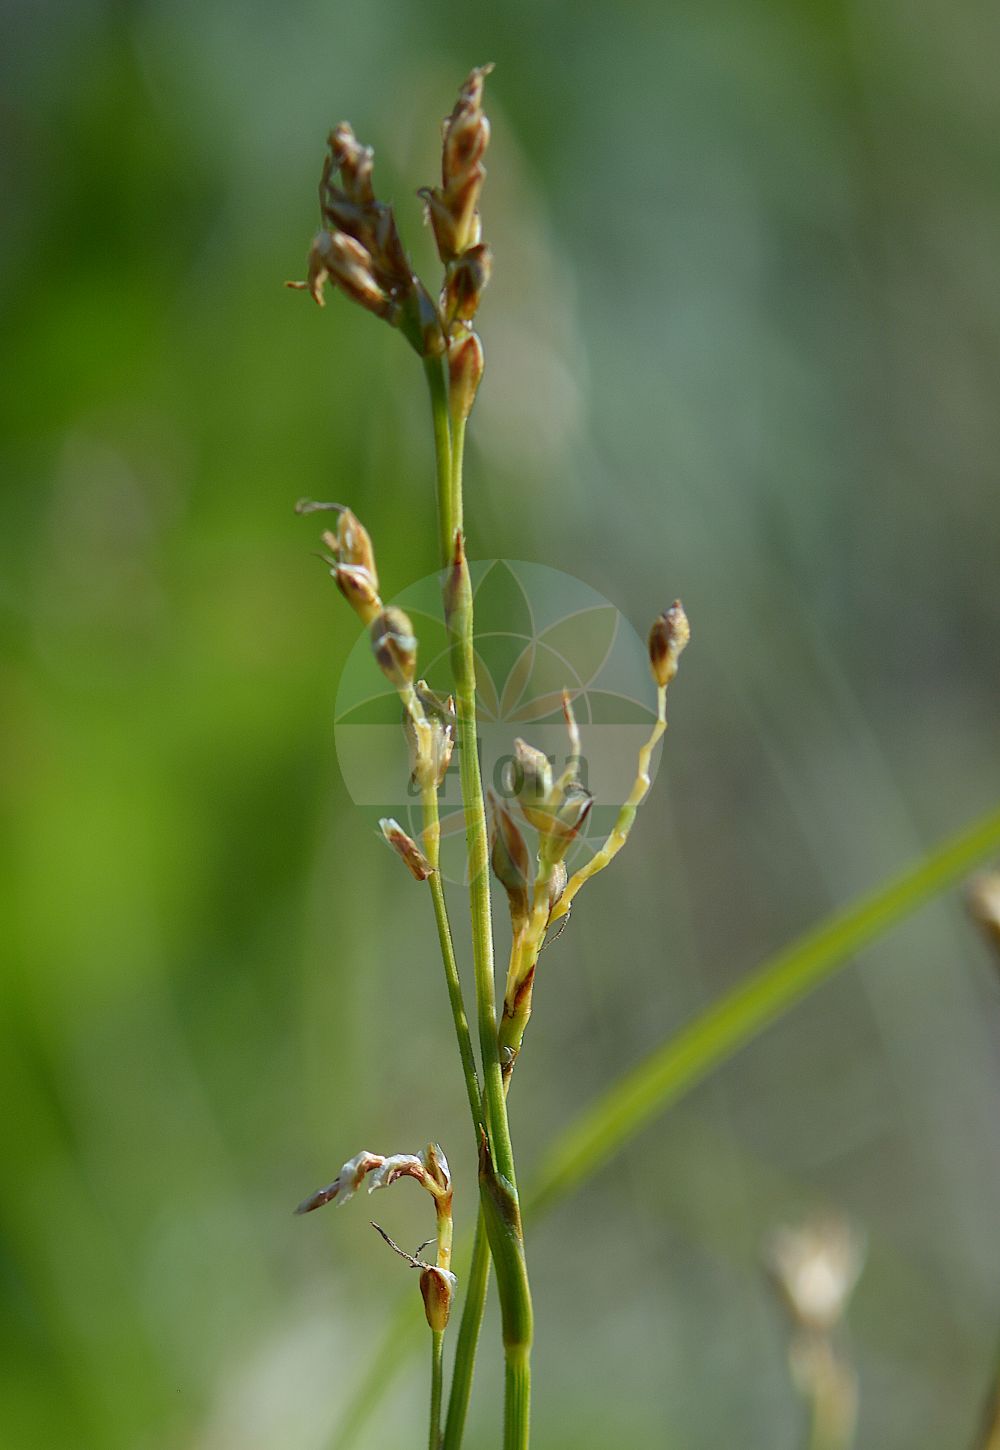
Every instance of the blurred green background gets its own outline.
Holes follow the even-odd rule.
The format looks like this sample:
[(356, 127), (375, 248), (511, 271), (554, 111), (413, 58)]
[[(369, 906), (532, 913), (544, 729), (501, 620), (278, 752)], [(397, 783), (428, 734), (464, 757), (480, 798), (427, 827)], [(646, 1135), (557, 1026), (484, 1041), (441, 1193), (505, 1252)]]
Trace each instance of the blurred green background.
[[(787, 939), (997, 799), (1000, 374), (1000, 20), (995, 6), (927, 0), (578, 4), (238, 4), (233, 0), (4, 0), (2, 60), (2, 325), (3, 885), (0, 1439), (14, 1450), (321, 1450), (407, 1276), (367, 1227), (366, 1203), (296, 1222), (289, 1208), (361, 1146), (398, 1151), (439, 1136), (459, 1176), (459, 1221), (475, 1209), (467, 1124), (426, 897), (406, 882), (339, 782), (332, 708), (354, 623), (311, 554), (315, 532), (290, 507), (303, 493), (350, 501), (377, 539), (382, 576), (400, 588), (434, 567), (430, 440), (420, 369), (400, 338), (336, 297), (323, 313), (280, 283), (303, 272), (327, 127), (346, 116), (377, 149), (377, 180), (430, 273), (415, 187), (434, 178), (438, 123), (471, 63), (496, 60), (485, 225), (497, 266), (481, 319), (490, 370), (470, 431), (468, 497), (471, 553), (540, 561), (588, 581), (640, 628), (678, 592), (693, 621), (663, 769), (626, 856), (582, 897), (569, 932), (549, 956), (511, 1106), (522, 1165), (538, 1164), (551, 1137), (614, 1076)], [(761, 1038), (536, 1228), (529, 1243), (538, 1317), (536, 1443), (547, 1450), (620, 1444), (794, 1450), (800, 1435), (781, 1322), (756, 1268), (760, 1236), (776, 1221), (818, 1204), (844, 1208), (869, 1232), (869, 1262), (850, 1315), (862, 1386), (861, 1446), (937, 1450), (969, 1442), (1000, 1334), (1000, 986), (955, 897), (924, 911)], [(393, 1387), (366, 1446), (423, 1444), (423, 1362)], [(497, 1443), (496, 1326), (488, 1322), (470, 1448)], [(379, 1207), (383, 1223), (408, 1244), (425, 1236), (425, 1207), (403, 1189)]]

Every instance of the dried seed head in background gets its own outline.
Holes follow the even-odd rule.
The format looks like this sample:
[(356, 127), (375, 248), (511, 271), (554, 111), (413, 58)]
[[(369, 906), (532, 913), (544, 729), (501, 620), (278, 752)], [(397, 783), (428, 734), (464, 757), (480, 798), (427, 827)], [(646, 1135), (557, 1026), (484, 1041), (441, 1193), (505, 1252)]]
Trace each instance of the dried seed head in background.
[(763, 1248), (764, 1265), (794, 1323), (801, 1329), (822, 1334), (829, 1334), (841, 1320), (864, 1263), (865, 1251), (864, 1239), (844, 1217), (830, 1215), (811, 1220), (797, 1227), (781, 1226), (770, 1235)]
[(969, 912), (975, 922), (979, 925), (997, 953), (1000, 961), (1000, 871), (989, 871), (980, 874), (972, 878), (967, 887), (966, 899)]

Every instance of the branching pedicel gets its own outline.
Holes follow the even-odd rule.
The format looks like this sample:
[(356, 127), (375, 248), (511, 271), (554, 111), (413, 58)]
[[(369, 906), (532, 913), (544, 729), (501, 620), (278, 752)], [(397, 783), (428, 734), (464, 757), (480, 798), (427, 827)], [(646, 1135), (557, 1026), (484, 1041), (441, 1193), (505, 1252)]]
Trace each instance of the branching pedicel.
[[(565, 856), (590, 814), (592, 798), (579, 779), (580, 735), (568, 692), (562, 702), (571, 755), (558, 779), (547, 756), (524, 741), (516, 741), (510, 805), (491, 794), (489, 831), (477, 747), (473, 596), (464, 542), (462, 475), (464, 431), (484, 370), (483, 346), (472, 325), (491, 270), (491, 250), (481, 239), (479, 206), (490, 127), (481, 107), (486, 66), (472, 70), (444, 127), (441, 184), (420, 190), (445, 274), (436, 303), (412, 270), (391, 207), (374, 196), (372, 149), (359, 144), (347, 122), (331, 132), (319, 190), (323, 228), (312, 241), (306, 280), (287, 285), (308, 291), (321, 306), (327, 283), (400, 330), (425, 363), (433, 420), (444, 614), (449, 634), (453, 695), (441, 698), (417, 676), (418, 643), (406, 613), (382, 603), (372, 539), (347, 506), (302, 500), (298, 512), (333, 511), (337, 528), (324, 533), (325, 560), (342, 594), (368, 629), (375, 661), (399, 694), (413, 782), (420, 792), (424, 820), (420, 841), (413, 840), (394, 819), (381, 821), (382, 834), (414, 877), (429, 886), (479, 1161), (480, 1211), (455, 1357), (446, 1422), (442, 1430), (442, 1342), (453, 1295), (451, 1179), (444, 1154), (433, 1144), (418, 1155), (359, 1154), (347, 1162), (334, 1182), (302, 1203), (299, 1213), (348, 1198), (370, 1174), (370, 1191), (406, 1175), (418, 1179), (436, 1202), (437, 1252), (433, 1265), (385, 1241), (419, 1272), (426, 1315), (432, 1334), (430, 1450), (456, 1450), (461, 1445), (491, 1259), (496, 1268), (505, 1363), (504, 1450), (524, 1450), (528, 1446), (532, 1312), (506, 1096), (530, 1015), (539, 955), (550, 927), (566, 919), (579, 889), (622, 849), (649, 784), (650, 757), (666, 726), (666, 694), (691, 631), (679, 601), (653, 622), (648, 650), (658, 701), (656, 725), (640, 752), (635, 782), (604, 845), (570, 877)], [(477, 1065), (439, 867), (439, 790), (457, 745), (465, 823), (479, 1060)], [(501, 1014), (497, 1013), (489, 875), (490, 865), (507, 895), (512, 927), (511, 949)]]

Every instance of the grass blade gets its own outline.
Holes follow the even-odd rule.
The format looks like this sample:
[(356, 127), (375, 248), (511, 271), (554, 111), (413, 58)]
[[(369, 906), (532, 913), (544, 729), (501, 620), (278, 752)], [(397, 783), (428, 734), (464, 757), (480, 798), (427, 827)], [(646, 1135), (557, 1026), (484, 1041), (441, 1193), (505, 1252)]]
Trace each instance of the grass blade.
[(612, 1154), (656, 1116), (851, 959), (856, 952), (924, 905), (1000, 846), (1000, 808), (974, 822), (887, 883), (829, 917), (758, 968), (747, 979), (646, 1058), (614, 1086), (569, 1129), (545, 1156), (545, 1167), (526, 1195), (526, 1207), (536, 1214), (591, 1175)]

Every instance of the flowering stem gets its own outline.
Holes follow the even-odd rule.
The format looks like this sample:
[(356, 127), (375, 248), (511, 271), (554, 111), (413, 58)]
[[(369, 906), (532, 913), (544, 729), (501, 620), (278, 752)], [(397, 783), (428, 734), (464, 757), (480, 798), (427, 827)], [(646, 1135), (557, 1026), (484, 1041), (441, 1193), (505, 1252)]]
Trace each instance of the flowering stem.
[(468, 1020), (465, 1008), (439, 865), (440, 847), (440, 826), (437, 790), (433, 784), (424, 785), (422, 796), (424, 819), (423, 845), (425, 853), (433, 869), (428, 879), (432, 899), (448, 993), (472, 1118), (477, 1134), (484, 1122), (480, 1088)]
[(606, 867), (624, 845), (634, 822), (638, 809), (649, 790), (651, 783), (649, 769), (652, 752), (666, 730), (666, 685), (658, 686), (658, 705), (657, 718), (650, 736), (639, 752), (637, 775), (629, 796), (621, 808), (613, 828), (602, 848), (570, 878), (562, 897), (551, 915), (551, 923), (557, 921), (569, 912), (574, 897), (586, 881)]
[(452, 443), (445, 366), (441, 359), (426, 358), (425, 368), (430, 388), (436, 462), (438, 474), (439, 542), (440, 555), (446, 567), (452, 553), (455, 531), (461, 524), (456, 520), (452, 492)]
[[(473, 1124), (478, 1137), (484, 1126), (480, 1087), (440, 871), (440, 822), (437, 786), (429, 781), (422, 790), (424, 824), (423, 847), (433, 872), (428, 876), (445, 976)], [(480, 1210), (476, 1233), (476, 1243), (457, 1346), (444, 1445), (460, 1446), (471, 1389), (478, 1336), (483, 1313), (490, 1259)], [(443, 1332), (432, 1332), (432, 1352), (429, 1450), (441, 1450), (441, 1417), (443, 1382)], [(438, 1256), (441, 1263), (443, 1249), (450, 1265), (451, 1221), (449, 1213), (446, 1245), (439, 1222)]]
[(808, 1371), (809, 1381), (808, 1391), (810, 1419), (807, 1445), (809, 1450), (849, 1450), (853, 1443), (857, 1408), (857, 1382), (852, 1369), (838, 1358), (829, 1342), (822, 1341), (810, 1347)]
[[(448, 376), (443, 359), (425, 360), (435, 426), (436, 461), (447, 618), (455, 693), (460, 774), (465, 812), (473, 951), (486, 1130), (480, 1152), (480, 1186), (486, 1229), (497, 1272), (505, 1353), (508, 1364), (505, 1398), (505, 1448), (523, 1450), (528, 1445), (530, 1375), (528, 1365), (532, 1335), (532, 1309), (524, 1253), (522, 1229), (497, 1032), (487, 830), (478, 748), (471, 578), (461, 536), (463, 421), (448, 414)], [(446, 444), (440, 421), (443, 413), (448, 424)]]
[(429, 1450), (440, 1450), (441, 1442), (440, 1420), (441, 1416), (443, 1373), (443, 1349), (444, 1331), (432, 1331), (431, 1392), (429, 1446)]
[(453, 542), (456, 531), (464, 531), (464, 513), (462, 480), (463, 476), (465, 432), (465, 423), (453, 417), (451, 433), (451, 475), (449, 491), (449, 502), (451, 513), (451, 538)]
[(476, 1226), (472, 1257), (468, 1273), (464, 1306), (458, 1333), (442, 1450), (460, 1450), (471, 1393), (479, 1336), (484, 1312), (491, 1260), (483, 1213), (480, 1208)]

